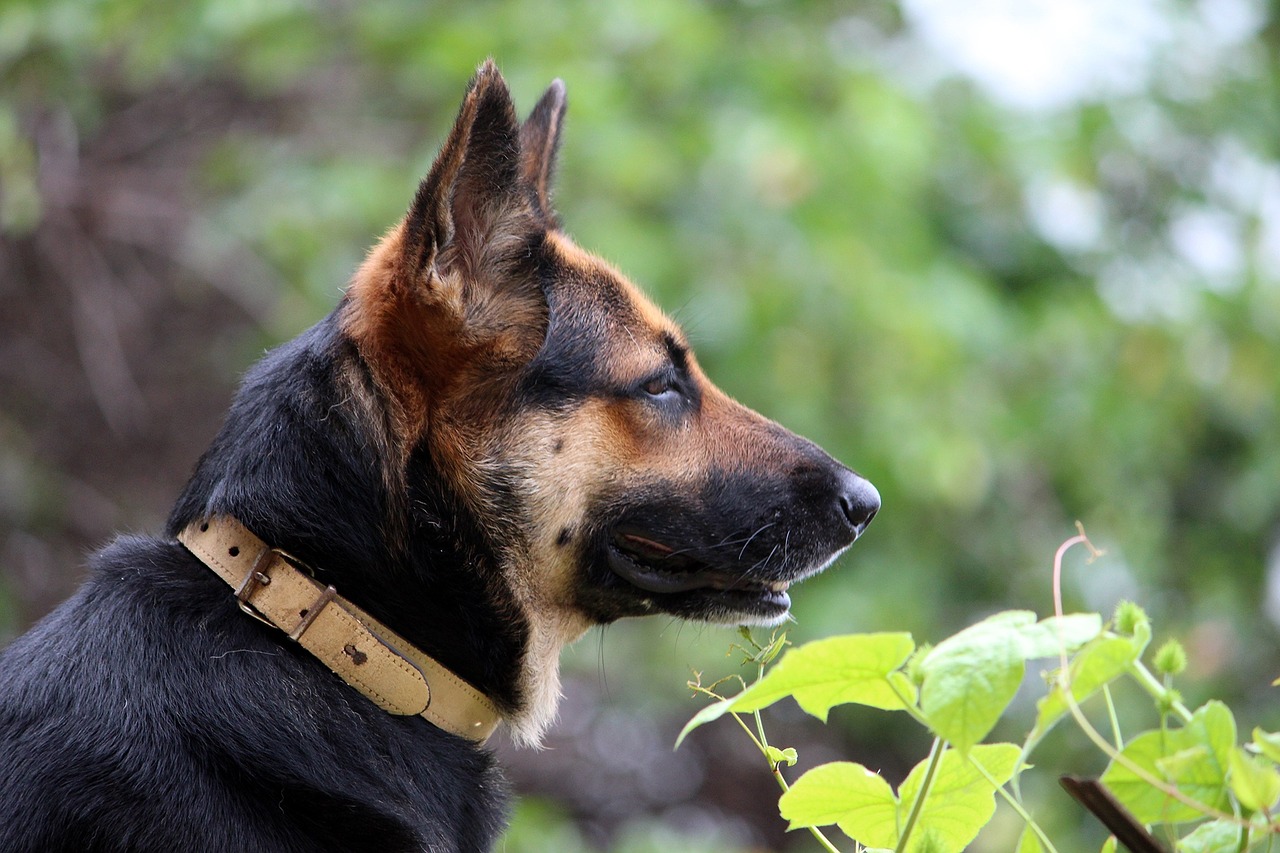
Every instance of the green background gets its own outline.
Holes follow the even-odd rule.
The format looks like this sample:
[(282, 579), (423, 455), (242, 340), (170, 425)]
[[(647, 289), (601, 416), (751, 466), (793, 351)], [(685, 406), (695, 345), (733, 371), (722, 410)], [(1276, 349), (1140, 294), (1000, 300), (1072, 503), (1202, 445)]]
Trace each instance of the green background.
[[(1136, 597), (1190, 652), (1187, 700), (1229, 699), (1242, 725), (1280, 728), (1272, 679), (1280, 673), (1280, 578), (1277, 533), (1280, 529), (1280, 5), (1251, 0), (1140, 1), (1109, 17), (1104, 3), (975, 3), (966, 14), (982, 39), (963, 51), (947, 40), (948, 4), (936, 2), (388, 2), (268, 0), (0, 0), (0, 638), (12, 638), (75, 587), (85, 551), (121, 529), (156, 529), (220, 416), (238, 376), (263, 350), (313, 323), (330, 309), (365, 249), (400, 216), (444, 136), (475, 65), (493, 55), (526, 111), (554, 76), (566, 80), (570, 104), (555, 198), (569, 234), (628, 273), (684, 324), (708, 373), (732, 395), (821, 444), (877, 484), (885, 507), (864, 540), (826, 574), (795, 591), (796, 640), (850, 631), (911, 630), (919, 641), (937, 639), (999, 608), (1050, 609), (1050, 557), (1078, 518), (1108, 555), (1094, 564), (1068, 560), (1067, 608), (1110, 611), (1118, 597)], [(698, 732), (677, 754), (669, 746), (696, 704), (683, 686), (691, 666), (716, 677), (733, 669), (728, 630), (652, 620), (595, 631), (567, 654), (565, 711), (545, 753), (501, 749), (525, 798), (503, 850), (811, 849), (807, 836), (782, 834), (772, 783), (727, 722)], [(784, 708), (768, 720), (808, 766), (843, 755), (896, 779), (928, 751), (926, 737), (874, 712), (838, 711), (825, 731)], [(1037, 796), (1055, 833), (1095, 847), (1102, 836), (1047, 780)], [(1052, 62), (1021, 29), (1037, 8), (1067, 50)], [(1065, 736), (1048, 745), (1073, 772), (1097, 772), (1102, 760)], [(980, 839), (981, 850), (1010, 850), (1017, 823), (1004, 815)], [(1031, 723), (1031, 692), (1006, 733), (1017, 739)]]

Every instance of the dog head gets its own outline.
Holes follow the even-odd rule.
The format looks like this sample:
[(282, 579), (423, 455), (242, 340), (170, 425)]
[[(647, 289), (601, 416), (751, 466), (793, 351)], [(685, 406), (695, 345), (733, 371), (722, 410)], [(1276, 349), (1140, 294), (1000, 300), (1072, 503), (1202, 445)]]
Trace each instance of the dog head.
[(614, 268), (576, 246), (560, 229), (550, 205), (549, 186), (565, 110), (564, 87), (556, 80), (524, 123), (518, 123), (506, 84), (490, 62), (475, 76), (455, 124), (405, 219), (369, 257), (351, 288), (345, 322), (392, 402), (399, 459), (424, 448), (496, 546), (504, 579), (530, 622), (559, 621), (559, 635), (624, 616), (659, 613), (723, 622), (778, 622), (789, 610), (787, 586), (821, 570), (860, 535), (880, 507), (875, 488), (814, 445), (732, 400), (706, 378), (680, 329)]

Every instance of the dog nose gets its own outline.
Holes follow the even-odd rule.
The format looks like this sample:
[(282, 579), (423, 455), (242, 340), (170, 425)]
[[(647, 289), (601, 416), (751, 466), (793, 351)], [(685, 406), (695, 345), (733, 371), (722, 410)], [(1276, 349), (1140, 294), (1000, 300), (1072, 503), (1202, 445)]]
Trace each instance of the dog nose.
[(838, 501), (844, 516), (853, 529), (855, 538), (861, 535), (878, 512), (881, 502), (879, 492), (870, 482), (846, 468), (840, 477)]

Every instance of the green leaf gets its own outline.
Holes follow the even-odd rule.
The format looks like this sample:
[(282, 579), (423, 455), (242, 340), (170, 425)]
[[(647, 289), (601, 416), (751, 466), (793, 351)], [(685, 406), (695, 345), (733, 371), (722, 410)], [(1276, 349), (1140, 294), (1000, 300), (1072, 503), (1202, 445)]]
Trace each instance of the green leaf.
[(1204, 740), (1216, 757), (1225, 767), (1229, 750), (1235, 745), (1237, 729), (1233, 714), (1223, 702), (1213, 700), (1196, 709), (1184, 730), (1196, 730), (1201, 727)]
[[(927, 772), (927, 760), (916, 765), (902, 785), (897, 797), (884, 779), (855, 762), (837, 762), (816, 767), (799, 778), (778, 802), (782, 816), (790, 821), (790, 829), (837, 824), (843, 832), (868, 847), (894, 848), (899, 840), (899, 827), (905, 824)], [(990, 819), (995, 812), (994, 788), (971, 763), (976, 761), (1001, 785), (1010, 779), (1021, 751), (1012, 744), (976, 745), (967, 757), (950, 749), (942, 755), (929, 792), (909, 844), (909, 853), (960, 853)]]
[(1229, 752), (1230, 786), (1241, 805), (1255, 812), (1269, 811), (1280, 797), (1280, 774), (1273, 765), (1260, 761), (1237, 747)]
[(793, 766), (797, 763), (798, 757), (797, 751), (793, 748), (779, 749), (769, 744), (766, 748), (766, 754), (769, 761), (775, 768), (780, 765)]
[(943, 641), (922, 660), (919, 667), (922, 677), (921, 706), (934, 731), (962, 751), (977, 743), (990, 731), (1017, 691), (1025, 670), (1025, 660), (1052, 656), (1079, 648), (1097, 637), (1103, 628), (1098, 614), (1073, 614), (1059, 618), (1055, 617), (1038, 622), (1030, 611), (1006, 611), (992, 616)]
[(957, 848), (948, 843), (947, 837), (933, 827), (917, 825), (909, 842), (908, 853), (961, 853), (961, 848)]
[(835, 762), (816, 767), (801, 776), (779, 800), (780, 814), (790, 822), (790, 829), (837, 824), (847, 835), (867, 846), (892, 848), (898, 841), (898, 801), (889, 785), (882, 777), (859, 764), (851, 762)]
[(1179, 840), (1177, 850), (1181, 853), (1234, 853), (1241, 848), (1239, 842), (1243, 828), (1229, 821), (1215, 820), (1200, 825), (1191, 833)]
[(1050, 617), (1021, 629), (1018, 633), (1023, 645), (1023, 656), (1027, 660), (1057, 656), (1064, 650), (1069, 653), (1077, 650), (1100, 635), (1102, 628), (1102, 620), (1100, 614), (1088, 613), (1084, 614), (1069, 614), (1062, 617)]
[(1025, 610), (1008, 610), (998, 612), (991, 615), (965, 630), (966, 631), (980, 626), (986, 629), (1003, 629), (1015, 631), (1022, 631), (1036, 623), (1036, 615), (1033, 611)]
[[(965, 755), (953, 750), (944, 752), (916, 826), (932, 829), (932, 840), (943, 844), (942, 849), (960, 852), (970, 843), (995, 813), (994, 788), (971, 763), (979, 763), (1000, 786), (1007, 782), (1012, 775), (1021, 754), (1020, 748), (1012, 744), (984, 744), (975, 746)], [(910, 773), (899, 789), (900, 820), (904, 823), (917, 797), (927, 770), (927, 761), (921, 761)], [(919, 850), (913, 837), (909, 850)]]
[(1155, 766), (1160, 772), (1162, 779), (1180, 779), (1197, 772), (1197, 764), (1213, 760), (1206, 745), (1197, 744), (1188, 748), (1177, 751), (1167, 756), (1156, 759)]
[(1043, 853), (1043, 849), (1038, 837), (1030, 826), (1025, 826), (1014, 853)]
[(729, 711), (736, 697), (729, 697), (715, 702), (703, 708), (693, 716), (680, 732), (675, 743), (675, 748), (678, 748), (687, 735), (695, 729), (719, 718)]
[(1280, 763), (1280, 733), (1272, 734), (1255, 727), (1252, 732), (1254, 744), (1260, 753), (1273, 762)]
[(920, 664), (923, 681), (921, 689), (921, 708), (933, 731), (963, 752), (979, 742), (992, 728), (1016, 693), (1024, 672), (1024, 657), (1020, 629), (1034, 623), (1035, 615), (1027, 611), (1011, 611), (997, 614), (962, 631), (938, 644)]
[(749, 687), (732, 702), (733, 711), (753, 711), (767, 706), (787, 696), (793, 696), (804, 710), (825, 722), (830, 708), (838, 704), (853, 703), (889, 710), (901, 710), (904, 704), (893, 687), (910, 701), (915, 701), (915, 688), (900, 670), (915, 646), (909, 633), (878, 633), (840, 636), (812, 642), (790, 650), (762, 679)]
[(1105, 840), (1101, 849), (1100, 848), (1100, 853), (1117, 853), (1117, 839), (1112, 835)]
[(784, 649), (788, 645), (786, 632), (781, 632), (772, 637), (769, 645), (763, 649), (758, 657), (759, 664), (763, 666), (769, 666), (778, 656)]
[[(1227, 771), (1236, 736), (1235, 722), (1229, 709), (1220, 702), (1210, 702), (1198, 709), (1184, 728), (1145, 732), (1134, 737), (1121, 752), (1125, 757), (1157, 779), (1177, 787), (1182, 793), (1211, 808), (1229, 810), (1226, 786)], [(1100, 779), (1141, 823), (1174, 823), (1197, 819), (1203, 814), (1155, 788), (1119, 762), (1113, 760)]]
[[(1081, 703), (1100, 689), (1125, 673), (1130, 665), (1141, 655), (1142, 650), (1133, 638), (1110, 635), (1104, 635), (1087, 644), (1070, 662), (1069, 671), (1071, 694), (1076, 703)], [(1033, 737), (1047, 731), (1069, 710), (1062, 687), (1055, 683), (1047, 695), (1037, 703), (1038, 712)]]

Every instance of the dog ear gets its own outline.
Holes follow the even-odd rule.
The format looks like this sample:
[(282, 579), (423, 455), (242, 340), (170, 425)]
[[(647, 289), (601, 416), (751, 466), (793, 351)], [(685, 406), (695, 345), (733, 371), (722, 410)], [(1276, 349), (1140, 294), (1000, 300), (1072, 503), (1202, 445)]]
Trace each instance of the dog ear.
[(486, 251), (491, 251), (501, 234), (511, 233), (522, 212), (527, 217), (527, 202), (520, 191), (520, 129), (508, 87), (491, 58), (482, 64), (472, 79), (452, 130), (426, 177), (421, 181), (404, 224), (402, 255), (411, 277), (429, 282), (455, 270), (473, 278), (484, 265)]
[(550, 187), (561, 137), (561, 131), (567, 107), (566, 92), (564, 82), (558, 78), (552, 82), (520, 129), (520, 175), (530, 193), (535, 209), (549, 224), (556, 225), (556, 218), (550, 203)]
[(480, 67), (470, 84), (453, 127), (431, 169), (420, 184), (407, 215), (368, 255), (349, 286), (342, 316), (343, 330), (356, 344), (382, 386), (391, 391), (399, 434), (415, 439), (421, 435), (434, 401), (446, 395), (446, 388), (467, 387), (465, 371), (483, 368), (495, 377), (496, 367), (527, 364), (544, 342), (549, 310), (530, 247), (546, 232), (547, 221), (538, 214), (522, 171), (521, 130), (508, 88), (491, 59)]

